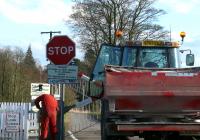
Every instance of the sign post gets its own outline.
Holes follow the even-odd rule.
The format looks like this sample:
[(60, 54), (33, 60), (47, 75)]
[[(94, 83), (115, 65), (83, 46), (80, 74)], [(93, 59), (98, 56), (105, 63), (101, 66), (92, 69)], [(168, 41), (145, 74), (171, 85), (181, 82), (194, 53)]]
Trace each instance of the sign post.
[[(51, 69), (52, 70), (48, 70), (48, 77), (50, 73), (51, 79), (52, 77), (55, 78), (56, 76), (57, 79), (50, 80), (50, 85), (52, 81), (57, 81), (61, 80), (59, 78), (59, 74), (63, 75), (65, 73), (59, 72), (57, 74), (57, 70), (60, 71), (68, 71), (64, 68), (65, 69), (61, 68), (60, 69), (55, 68), (56, 66), (57, 65), (68, 65), (75, 56), (75, 44), (69, 37), (65, 35), (66, 36), (54, 36), (47, 44), (46, 49), (46, 53), (47, 57), (55, 66), (50, 65)], [(58, 134), (58, 138), (59, 140), (63, 140), (64, 138), (64, 92), (63, 94), (64, 90), (63, 83), (56, 82), (54, 83), (59, 84), (60, 99), (59, 104), (60, 104), (60, 108), (59, 119), (58, 118), (59, 123)], [(63, 66), (59, 66), (61, 67)], [(54, 68), (56, 69), (53, 69)], [(71, 74), (72, 76), (72, 73)]]

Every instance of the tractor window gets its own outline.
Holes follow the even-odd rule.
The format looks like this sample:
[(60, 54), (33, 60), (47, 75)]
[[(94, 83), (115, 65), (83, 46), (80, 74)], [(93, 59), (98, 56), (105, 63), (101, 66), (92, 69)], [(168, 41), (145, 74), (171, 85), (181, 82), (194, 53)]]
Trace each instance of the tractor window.
[(124, 51), (123, 57), (122, 66), (135, 66), (136, 62), (136, 52), (137, 52), (136, 48), (131, 47), (133, 48), (126, 47), (125, 46)]
[(92, 74), (93, 78), (93, 80), (103, 80), (104, 72), (104, 66), (108, 64), (111, 65), (120, 65), (122, 53), (121, 49), (123, 48), (119, 47), (106, 45), (102, 45), (100, 52), (98, 57)]
[(142, 48), (140, 49), (139, 58), (139, 67), (151, 67), (160, 68), (164, 68), (168, 67), (167, 53), (167, 49), (163, 48), (159, 49), (160, 48)]

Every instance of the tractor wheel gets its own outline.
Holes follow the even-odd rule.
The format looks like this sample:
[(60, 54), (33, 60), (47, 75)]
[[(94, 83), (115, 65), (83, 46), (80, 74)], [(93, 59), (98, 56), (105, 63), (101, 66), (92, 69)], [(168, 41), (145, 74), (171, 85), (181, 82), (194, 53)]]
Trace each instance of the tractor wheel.
[(108, 101), (106, 100), (102, 100), (101, 105), (101, 140), (112, 140), (112, 137), (109, 136), (107, 132), (108, 132), (107, 129), (106, 125), (107, 121), (107, 117), (108, 107)]

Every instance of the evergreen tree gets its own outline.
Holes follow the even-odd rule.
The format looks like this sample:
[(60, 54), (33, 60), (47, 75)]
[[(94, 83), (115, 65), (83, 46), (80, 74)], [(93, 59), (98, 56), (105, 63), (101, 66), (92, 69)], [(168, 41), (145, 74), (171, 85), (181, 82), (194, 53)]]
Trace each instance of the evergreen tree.
[(78, 71), (81, 72), (85, 73), (86, 75), (90, 76), (90, 72), (89, 74), (90, 70), (91, 69), (89, 69), (87, 64), (84, 62), (76, 58), (74, 58), (74, 61), (75, 63), (78, 67)]
[(36, 63), (32, 55), (31, 45), (29, 45), (29, 46), (24, 59), (24, 64), (26, 67), (33, 68), (35, 69), (36, 67)]
[(21, 49), (17, 48), (14, 50), (9, 49), (9, 45), (8, 47), (4, 47), (2, 50), (0, 47), (0, 101), (3, 102), (30, 102), (31, 98), (30, 95), (30, 91), (31, 83), (39, 82), (43, 82), (46, 81), (47, 77), (47, 71), (40, 66), (40, 64), (36, 63), (36, 62), (32, 55), (31, 46), (29, 46), (27, 51), (25, 55), (24, 53)]

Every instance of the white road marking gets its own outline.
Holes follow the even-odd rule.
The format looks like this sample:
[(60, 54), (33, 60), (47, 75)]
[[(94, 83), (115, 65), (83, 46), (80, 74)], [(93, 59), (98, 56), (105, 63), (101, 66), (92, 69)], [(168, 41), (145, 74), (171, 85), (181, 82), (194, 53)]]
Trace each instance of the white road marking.
[(72, 132), (68, 130), (67, 132), (69, 133), (70, 137), (74, 140), (78, 140), (73, 134)]

